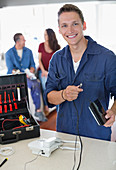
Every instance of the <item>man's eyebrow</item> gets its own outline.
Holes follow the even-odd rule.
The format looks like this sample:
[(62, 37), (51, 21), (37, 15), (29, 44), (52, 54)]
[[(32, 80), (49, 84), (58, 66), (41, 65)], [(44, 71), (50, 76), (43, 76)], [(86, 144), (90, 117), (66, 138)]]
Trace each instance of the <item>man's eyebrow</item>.
[(63, 24), (68, 24), (66, 22), (62, 22), (64, 23), (60, 23)]
[(76, 21), (72, 21), (74, 22), (81, 23), (81, 21), (75, 20)]
[[(79, 21), (75, 20), (73, 21), (71, 22), (73, 23), (82, 23)], [(68, 24), (68, 20), (66, 23), (65, 21), (61, 23), (61, 25), (66, 24)]]

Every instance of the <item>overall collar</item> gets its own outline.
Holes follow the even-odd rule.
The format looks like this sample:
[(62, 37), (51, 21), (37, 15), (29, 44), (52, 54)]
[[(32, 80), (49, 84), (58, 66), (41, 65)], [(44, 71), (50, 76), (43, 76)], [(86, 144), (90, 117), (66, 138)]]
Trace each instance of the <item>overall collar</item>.
[[(99, 49), (97, 45), (96, 47), (97, 42), (93, 40), (90, 36), (85, 36), (85, 37), (88, 41), (87, 49), (85, 50), (87, 53), (88, 54), (97, 54), (101, 53), (100, 49)], [(70, 51), (69, 45), (68, 44), (65, 48), (64, 54), (63, 57), (70, 61), (70, 59), (68, 58), (72, 57)]]

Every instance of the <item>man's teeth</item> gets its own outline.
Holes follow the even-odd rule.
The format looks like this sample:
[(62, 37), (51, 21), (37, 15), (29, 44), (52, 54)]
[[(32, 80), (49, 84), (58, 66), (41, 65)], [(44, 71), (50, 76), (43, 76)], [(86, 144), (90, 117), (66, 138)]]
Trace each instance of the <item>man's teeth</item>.
[(70, 36), (67, 37), (72, 38), (76, 36), (76, 35), (77, 34)]

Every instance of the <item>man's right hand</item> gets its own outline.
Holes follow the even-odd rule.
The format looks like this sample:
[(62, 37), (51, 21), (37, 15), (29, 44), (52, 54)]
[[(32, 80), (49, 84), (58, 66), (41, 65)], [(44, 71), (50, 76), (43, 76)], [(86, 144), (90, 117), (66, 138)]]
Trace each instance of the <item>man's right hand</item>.
[(16, 74), (20, 73), (20, 72), (19, 68), (18, 70), (14, 69), (12, 70), (12, 74)]
[(83, 89), (78, 86), (80, 85), (76, 86), (72, 85), (74, 86), (68, 86), (66, 87), (68, 88), (64, 89), (63, 94), (64, 99), (66, 99), (68, 101), (72, 101), (76, 99), (77, 99), (77, 98), (79, 94), (79, 93), (83, 91)]

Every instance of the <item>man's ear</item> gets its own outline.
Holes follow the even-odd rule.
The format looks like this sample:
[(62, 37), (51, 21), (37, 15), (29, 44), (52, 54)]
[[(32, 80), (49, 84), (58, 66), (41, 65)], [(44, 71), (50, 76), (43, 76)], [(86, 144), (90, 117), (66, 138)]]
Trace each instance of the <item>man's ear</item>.
[(84, 20), (83, 26), (83, 30), (86, 30), (86, 22)]

